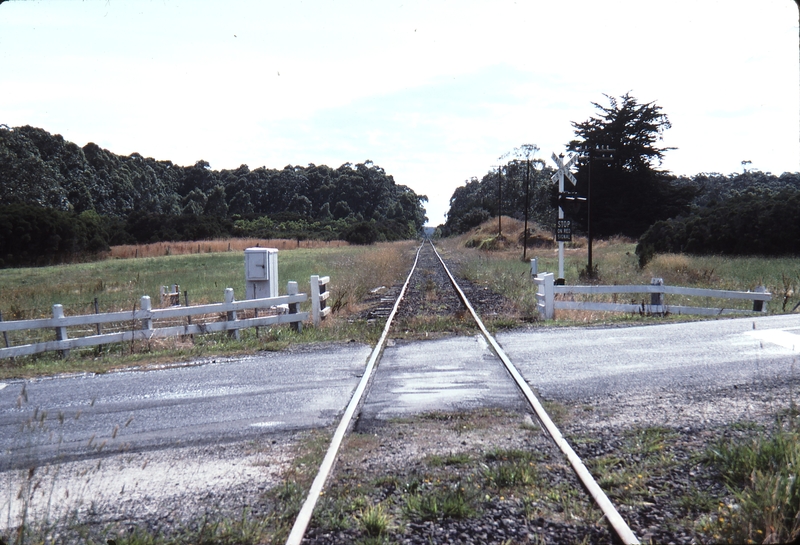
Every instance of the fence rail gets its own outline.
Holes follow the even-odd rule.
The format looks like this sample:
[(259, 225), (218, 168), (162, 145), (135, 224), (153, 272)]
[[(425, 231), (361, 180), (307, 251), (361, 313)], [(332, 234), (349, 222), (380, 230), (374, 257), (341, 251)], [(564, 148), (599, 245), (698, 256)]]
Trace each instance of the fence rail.
[[(554, 319), (555, 310), (575, 310), (637, 313), (658, 315), (671, 314), (715, 315), (740, 313), (749, 314), (766, 312), (766, 302), (771, 301), (771, 295), (762, 286), (751, 292), (670, 286), (663, 285), (662, 279), (653, 278), (650, 285), (588, 286), (575, 286), (555, 285), (553, 273), (539, 273), (534, 278), (537, 288), (537, 304), (540, 316), (546, 319)], [(710, 308), (681, 305), (670, 305), (665, 303), (664, 295), (672, 295), (753, 301), (753, 310), (722, 307)], [(572, 295), (574, 294), (598, 295), (603, 294), (650, 294), (650, 302), (633, 303), (629, 304), (612, 302), (570, 301), (557, 299), (556, 295)]]
[[(299, 304), (309, 300), (309, 294), (297, 292), (297, 282), (289, 282), (287, 289), (288, 295), (277, 297), (235, 301), (232, 288), (225, 289), (225, 302), (192, 306), (152, 309), (149, 295), (140, 298), (139, 309), (99, 314), (64, 316), (62, 305), (53, 305), (53, 317), (30, 320), (0, 321), (0, 327), (6, 346), (0, 349), (0, 359), (34, 354), (49, 351), (59, 351), (65, 356), (73, 349), (120, 342), (143, 341), (159, 338), (227, 331), (232, 336), (238, 337), (239, 329), (289, 323), (299, 330), (303, 322), (309, 319), (309, 312), (299, 312)], [(29, 330), (55, 330), (55, 340), (13, 346), (8, 340), (8, 333)], [(324, 276), (325, 284), (317, 277), (316, 287), (312, 276), (312, 309), (316, 309), (318, 316), (313, 320), (316, 326), (331, 310), (324, 307), (328, 294), (326, 286), (330, 279)], [(81, 326), (95, 326), (98, 334), (69, 338), (68, 329)], [(176, 318), (187, 318), (187, 324), (165, 327), (155, 327), (154, 322)], [(126, 330), (109, 333), (101, 333), (103, 324), (129, 324)], [(202, 323), (191, 318), (200, 315), (216, 315), (216, 321)], [(252, 310), (255, 317), (239, 319), (237, 313)], [(271, 311), (270, 315), (258, 316), (259, 311)]]

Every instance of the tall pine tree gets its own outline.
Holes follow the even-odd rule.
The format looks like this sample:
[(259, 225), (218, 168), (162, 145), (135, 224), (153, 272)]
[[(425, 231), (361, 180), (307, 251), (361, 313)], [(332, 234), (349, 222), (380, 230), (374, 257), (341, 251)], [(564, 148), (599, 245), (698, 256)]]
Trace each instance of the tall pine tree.
[[(578, 170), (578, 193), (588, 195), (591, 180), (592, 229), (596, 235), (605, 236), (620, 234), (637, 237), (657, 220), (674, 216), (685, 209), (692, 197), (683, 187), (673, 186), (669, 173), (659, 169), (665, 152), (673, 148), (657, 146), (665, 131), (671, 127), (668, 117), (655, 102), (641, 104), (627, 92), (619, 98), (605, 95), (609, 102), (609, 106), (593, 103), (600, 111), (599, 115), (582, 122), (573, 122), (576, 138), (567, 145), (571, 151), (584, 153), (585, 158)], [(585, 205), (578, 213), (576, 219), (586, 227), (587, 211)], [(602, 148), (612, 149), (611, 160), (598, 160)]]

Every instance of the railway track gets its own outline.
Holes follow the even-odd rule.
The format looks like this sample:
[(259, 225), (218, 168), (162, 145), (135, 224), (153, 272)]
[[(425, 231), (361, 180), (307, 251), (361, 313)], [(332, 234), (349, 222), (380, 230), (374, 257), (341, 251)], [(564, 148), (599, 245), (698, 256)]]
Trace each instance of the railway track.
[[(623, 543), (640, 543), (563, 436), (539, 400), (483, 323), (475, 307), (489, 313), (497, 312), (502, 303), (481, 287), (470, 285), (466, 291), (460, 287), (431, 242), (425, 242), (418, 249), (412, 269), (387, 316), (383, 332), (369, 359), (363, 375), (334, 433), (329, 447), (287, 539), (287, 545), (299, 545), (303, 540), (318, 502), (325, 492), (325, 487), (339, 455), (341, 446), (363, 412), (371, 413), (373, 418), (388, 418), (404, 415), (401, 397), (384, 399), (379, 402), (369, 400), (371, 385), (384, 379), (378, 367), (395, 323), (439, 316), (471, 321), (475, 330), (484, 340), (481, 344), (483, 354), (478, 358), (487, 369), (474, 367), (458, 370), (463, 374), (472, 375), (473, 389), (483, 388), (480, 382), (490, 374), (498, 383), (513, 378), (514, 403), (524, 408), (538, 423), (541, 430), (560, 451), (579, 480), (579, 486), (589, 493), (618, 540)], [(438, 383), (436, 365), (419, 370), (419, 381), (426, 383)], [(458, 391), (448, 390), (445, 394), (457, 397), (467, 391), (467, 398), (471, 395), (466, 379), (458, 379)], [(468, 532), (462, 532), (462, 538), (450, 542), (482, 542), (480, 536), (470, 537)], [(452, 378), (454, 367), (447, 364), (443, 372)], [(395, 369), (405, 367), (401, 357), (392, 364)], [(503, 525), (513, 525), (514, 521), (504, 520)], [(411, 411), (419, 410), (419, 405), (412, 404)], [(431, 396), (430, 384), (426, 384), (427, 392)], [(391, 367), (387, 367), (386, 376), (392, 372)], [(388, 307), (387, 301), (382, 301), (384, 308)], [(485, 353), (492, 353), (492, 358), (487, 358)], [(509, 404), (508, 400), (498, 402)]]

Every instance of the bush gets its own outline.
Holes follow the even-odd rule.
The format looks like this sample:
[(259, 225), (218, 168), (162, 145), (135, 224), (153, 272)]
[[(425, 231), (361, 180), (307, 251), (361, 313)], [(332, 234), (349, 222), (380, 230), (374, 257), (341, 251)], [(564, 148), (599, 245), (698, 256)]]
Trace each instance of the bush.
[(636, 251), (640, 265), (644, 265), (657, 253), (721, 254), (726, 255), (800, 255), (800, 216), (796, 213), (800, 206), (800, 190), (787, 188), (780, 191), (748, 191), (702, 209), (689, 216), (656, 222), (640, 237)]
[(353, 225), (344, 232), (344, 238), (348, 243), (358, 245), (369, 245), (373, 244), (378, 240), (379, 232), (375, 225), (369, 222), (360, 222)]
[(147, 243), (165, 241), (183, 241), (204, 240), (229, 236), (233, 230), (233, 223), (229, 220), (215, 216), (187, 214), (183, 214), (178, 216), (143, 212), (134, 212), (128, 218), (125, 225), (125, 231), (139, 243)]
[(108, 221), (93, 212), (85, 212), (79, 215), (72, 212), (67, 212), (30, 205), (8, 205), (0, 207), (0, 254), (3, 258), (2, 266), (48, 265), (62, 262), (77, 254), (92, 254), (109, 249)]

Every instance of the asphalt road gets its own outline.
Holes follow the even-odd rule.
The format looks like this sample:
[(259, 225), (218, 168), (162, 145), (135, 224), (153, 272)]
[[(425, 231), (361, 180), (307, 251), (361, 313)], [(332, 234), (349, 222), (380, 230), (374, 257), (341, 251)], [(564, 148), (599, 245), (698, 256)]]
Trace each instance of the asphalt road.
[[(290, 352), (261, 354), (250, 358), (149, 371), (131, 371), (0, 383), (0, 470), (55, 460), (79, 459), (113, 453), (242, 440), (276, 432), (331, 425), (345, 408), (369, 357), (369, 346), (338, 345)], [(499, 334), (498, 340), (530, 384), (549, 399), (577, 399), (635, 391), (639, 393), (668, 389), (696, 389), (794, 377), (800, 345), (800, 319), (797, 315), (634, 327), (594, 328), (540, 328)], [(485, 406), (516, 407), (520, 402), (512, 382), (480, 338), (460, 338), (400, 344), (387, 347), (363, 408), (362, 419), (382, 419), (418, 412), (455, 410)]]
[(335, 351), (327, 348), (261, 354), (257, 357), (148, 371), (119, 372), (0, 383), (0, 470), (28, 464), (33, 460), (39, 463), (55, 460), (64, 461), (113, 453), (242, 440), (262, 435), (265, 431), (301, 429), (329, 425), (345, 406), (357, 384), (370, 352), (369, 346), (337, 345)]
[(632, 392), (660, 391), (669, 389), (694, 390), (731, 386), (800, 375), (800, 315), (789, 315), (634, 327), (590, 328), (540, 328), (527, 332), (511, 332), (498, 335), (498, 341), (530, 385), (536, 388), (545, 398), (578, 400), (590, 397)]

